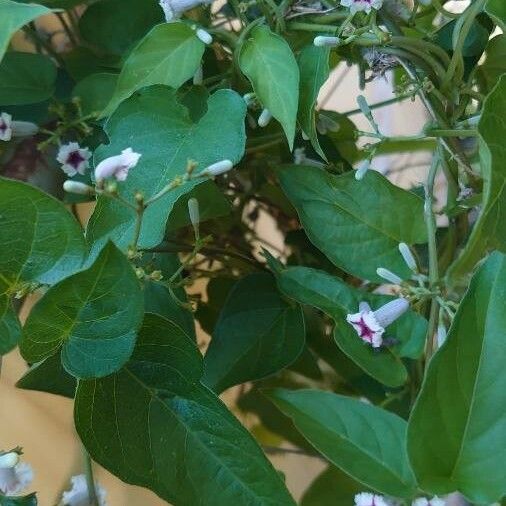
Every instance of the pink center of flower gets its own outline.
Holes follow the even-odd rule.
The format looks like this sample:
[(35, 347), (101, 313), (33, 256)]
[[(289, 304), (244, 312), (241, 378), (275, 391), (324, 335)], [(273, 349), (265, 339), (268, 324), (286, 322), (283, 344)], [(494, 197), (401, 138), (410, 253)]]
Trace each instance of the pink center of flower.
[(66, 163), (70, 165), (75, 169), (76, 169), (76, 171), (79, 166), (85, 159), (78, 150), (77, 150), (70, 152), (67, 158)]
[(6, 122), (4, 120), (0, 119), (0, 132), (4, 134), (7, 129), (8, 128)]
[(374, 333), (367, 324), (364, 320), (362, 316), (359, 321), (355, 323), (359, 328), (359, 337), (364, 340), (370, 343), (372, 343), (372, 338), (373, 340)]
[(372, 0), (354, 0), (356, 4), (357, 3), (364, 3), (371, 4), (372, 2)]

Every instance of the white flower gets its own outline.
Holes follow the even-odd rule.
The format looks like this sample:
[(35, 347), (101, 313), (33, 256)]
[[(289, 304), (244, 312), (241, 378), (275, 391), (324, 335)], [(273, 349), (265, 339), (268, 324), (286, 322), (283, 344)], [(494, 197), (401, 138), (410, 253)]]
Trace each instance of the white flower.
[[(72, 486), (71, 490), (62, 492), (62, 502), (64, 506), (90, 506), (87, 484), (85, 475), (81, 474), (82, 475), (73, 476), (70, 481)], [(99, 506), (108, 506), (105, 499), (106, 495), (106, 491), (100, 485), (96, 483), (95, 488)]]
[(65, 192), (83, 195), (91, 195), (95, 193), (94, 188), (83, 183), (75, 181), (70, 180), (66, 180), (63, 184), (63, 188)]
[(89, 160), (91, 156), (91, 153), (88, 148), (81, 148), (77, 142), (71, 142), (60, 147), (56, 160), (62, 164), (62, 169), (68, 176), (73, 177), (78, 173), (82, 175), (89, 166)]
[(2, 112), (0, 115), (0, 141), (10, 141), (12, 137), (12, 117), (9, 113)]
[(229, 160), (222, 160), (206, 167), (199, 175), (206, 176), (215, 176), (223, 174), (229, 171), (233, 168), (233, 162)]
[(142, 155), (133, 151), (132, 148), (124, 149), (121, 154), (107, 158), (98, 164), (98, 165), (95, 169), (95, 177), (97, 181), (102, 180), (106, 178), (113, 177), (118, 181), (125, 181), (128, 175), (129, 170), (137, 165), (139, 160)]
[(12, 467), (0, 468), (0, 491), (6, 495), (15, 495), (20, 493), (29, 486), (33, 479), (33, 472), (31, 466), (23, 462), (21, 462)]
[(384, 0), (340, 0), (341, 5), (344, 7), (349, 7), (352, 14), (353, 14), (359, 11), (364, 11), (369, 14), (373, 8), (379, 10), (382, 6)]
[(356, 494), (354, 500), (355, 506), (389, 506), (388, 502), (384, 497), (379, 495), (375, 495), (371, 493), (364, 492), (362, 493)]
[(412, 506), (445, 506), (445, 501), (442, 499), (436, 496), (433, 497), (433, 498), (429, 500), (425, 497), (421, 497), (416, 499), (412, 502)]
[(0, 141), (10, 141), (12, 137), (23, 137), (35, 135), (39, 129), (37, 125), (33, 123), (24, 121), (13, 121), (10, 114), (3, 112), (0, 115)]
[(339, 44), (340, 40), (338, 37), (332, 36), (316, 36), (313, 41), (314, 46), (321, 47), (335, 47)]
[(204, 5), (212, 3), (212, 0), (159, 0), (160, 6), (164, 12), (167, 23), (175, 19), (179, 18), (184, 12), (193, 8), (199, 5)]
[(369, 344), (374, 348), (379, 348), (383, 343), (383, 336), (386, 327), (392, 323), (397, 319), (409, 308), (409, 304), (407, 300), (403, 298), (398, 298), (382, 306), (374, 312), (366, 302), (359, 303), (359, 312), (355, 314), (347, 314), (346, 321), (351, 324), (357, 333), (360, 339)]
[(11, 468), (15, 467), (18, 464), (19, 460), (19, 454), (16, 450), (11, 452), (5, 453), (1, 455), (0, 456), (0, 469)]

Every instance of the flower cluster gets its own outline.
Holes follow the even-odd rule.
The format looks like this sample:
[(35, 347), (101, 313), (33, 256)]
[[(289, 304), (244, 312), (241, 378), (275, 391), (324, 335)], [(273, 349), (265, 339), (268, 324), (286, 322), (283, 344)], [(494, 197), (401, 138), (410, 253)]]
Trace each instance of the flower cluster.
[[(354, 500), (354, 506), (392, 506), (392, 502), (383, 496), (371, 493), (365, 492), (361, 492), (363, 493), (356, 494)], [(428, 499), (424, 497), (417, 498), (412, 502), (412, 506), (445, 506), (446, 502), (442, 499), (436, 496), (431, 499)]]

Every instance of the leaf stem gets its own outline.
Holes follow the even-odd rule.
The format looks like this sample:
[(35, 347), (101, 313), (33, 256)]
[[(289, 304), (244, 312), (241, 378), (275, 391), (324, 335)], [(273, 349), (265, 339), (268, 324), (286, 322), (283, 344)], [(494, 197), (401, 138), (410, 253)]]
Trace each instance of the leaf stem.
[(93, 463), (89, 454), (83, 444), (82, 448), (84, 464), (84, 469), (85, 473), (90, 506), (99, 506), (99, 501), (96, 492), (96, 487), (94, 479), (93, 470)]

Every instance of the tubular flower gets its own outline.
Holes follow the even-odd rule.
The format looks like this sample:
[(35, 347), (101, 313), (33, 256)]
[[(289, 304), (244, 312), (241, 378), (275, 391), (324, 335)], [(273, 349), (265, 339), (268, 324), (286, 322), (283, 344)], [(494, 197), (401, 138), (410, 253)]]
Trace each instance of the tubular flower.
[(372, 9), (379, 10), (383, 4), (383, 0), (341, 0), (341, 6), (349, 8), (351, 13), (353, 14), (360, 11), (365, 11), (366, 13), (370, 13)]
[[(64, 506), (91, 506), (89, 499), (87, 484), (85, 474), (71, 477), (71, 490), (64, 491), (62, 497), (62, 502)], [(106, 492), (104, 488), (97, 484), (95, 486), (96, 494), (99, 506), (108, 506), (105, 499), (106, 495)]]
[(6, 495), (16, 495), (20, 493), (29, 486), (33, 479), (33, 472), (31, 466), (23, 462), (19, 462), (19, 455), (16, 460), (10, 453), (3, 455), (5, 465), (0, 466), (0, 492)]
[(222, 160), (206, 167), (200, 174), (202, 176), (217, 176), (225, 173), (230, 171), (233, 167), (233, 162), (229, 160)]
[(91, 156), (91, 153), (88, 148), (81, 148), (77, 142), (71, 142), (60, 147), (57, 157), (57, 161), (62, 164), (62, 169), (68, 176), (73, 177), (78, 173), (83, 175), (89, 166), (89, 160)]
[(346, 321), (353, 326), (360, 339), (369, 344), (374, 348), (379, 348), (383, 343), (383, 336), (386, 327), (392, 323), (397, 319), (409, 308), (409, 304), (407, 300), (403, 298), (398, 298), (382, 306), (374, 312), (366, 302), (361, 302), (359, 306), (359, 312), (355, 314), (347, 314)]
[(35, 135), (38, 131), (38, 126), (33, 123), (24, 121), (13, 121), (10, 114), (3, 112), (0, 115), (0, 141), (10, 141), (12, 137), (23, 137)]
[(142, 155), (133, 151), (132, 148), (127, 148), (121, 152), (121, 154), (107, 158), (98, 164), (95, 170), (95, 177), (97, 181), (105, 179), (113, 176), (117, 181), (125, 181), (128, 175), (130, 169), (136, 166), (139, 160)]
[(375, 495), (371, 493), (363, 492), (355, 495), (354, 502), (355, 506), (389, 506), (389, 504), (385, 498), (385, 497), (379, 495)]

